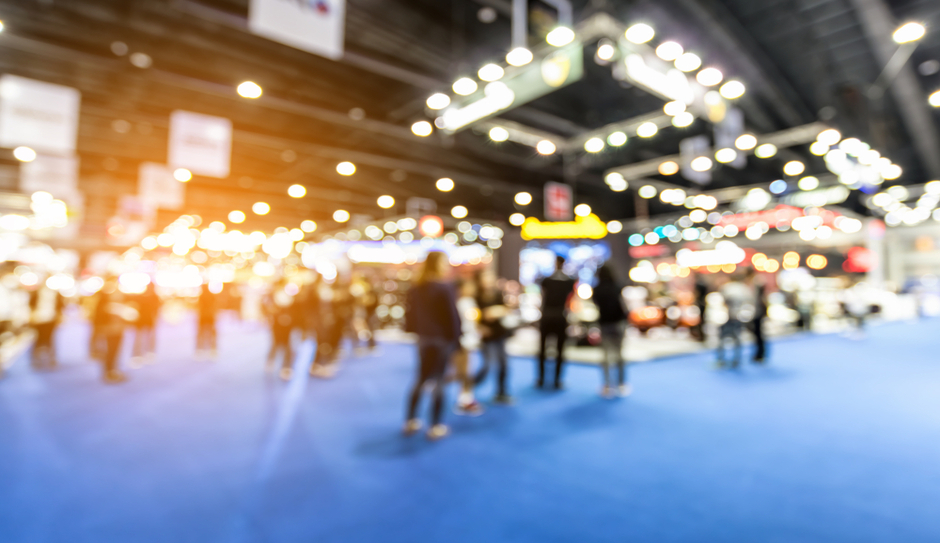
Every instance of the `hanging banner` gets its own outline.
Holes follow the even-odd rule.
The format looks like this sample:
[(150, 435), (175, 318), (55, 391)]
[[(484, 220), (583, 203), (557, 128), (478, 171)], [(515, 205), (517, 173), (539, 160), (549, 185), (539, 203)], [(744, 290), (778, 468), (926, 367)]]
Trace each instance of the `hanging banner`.
[(69, 197), (77, 193), (77, 186), (79, 162), (76, 156), (60, 156), (40, 154), (33, 161), (21, 163), (19, 170), (20, 174), (20, 190), (25, 193), (30, 194), (37, 191), (46, 191), (58, 198)]
[(26, 146), (42, 152), (70, 155), (75, 152), (77, 135), (80, 98), (80, 92), (74, 88), (42, 82), (9, 74), (0, 75), (0, 147), (9, 148), (20, 146)]
[(176, 180), (170, 168), (161, 164), (145, 162), (139, 166), (139, 187), (138, 191), (140, 198), (153, 208), (176, 210), (182, 208), (184, 204), (184, 190), (185, 184)]
[(544, 185), (544, 201), (545, 205), (544, 214), (546, 219), (550, 221), (566, 221), (572, 219), (573, 199), (572, 187), (563, 183), (549, 182)]
[(343, 56), (344, 46), (345, 0), (251, 0), (249, 10), (249, 27), (251, 32), (271, 40), (315, 54), (336, 60)]
[(220, 178), (225, 178), (229, 176), (232, 135), (232, 123), (229, 119), (178, 110), (172, 113), (170, 119), (168, 163), (171, 169), (185, 168), (198, 175)]

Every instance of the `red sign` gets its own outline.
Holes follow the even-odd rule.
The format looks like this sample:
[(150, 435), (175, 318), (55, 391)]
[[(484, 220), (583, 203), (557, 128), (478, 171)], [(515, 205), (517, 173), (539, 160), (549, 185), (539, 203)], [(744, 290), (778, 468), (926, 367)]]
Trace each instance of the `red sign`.
[(573, 196), (571, 187), (565, 184), (553, 182), (547, 182), (544, 188), (545, 218), (550, 221), (567, 221), (572, 219), (572, 210)]
[[(744, 213), (740, 213), (723, 217), (718, 224), (722, 226), (734, 225), (742, 230), (747, 228), (749, 225), (760, 222), (766, 222), (770, 227), (774, 227), (779, 223), (791, 223), (794, 219), (805, 216), (804, 210), (797, 207), (781, 204), (772, 209), (755, 212)], [(840, 214), (824, 209), (820, 209), (815, 213), (822, 218), (822, 224), (832, 226), (835, 218)]]

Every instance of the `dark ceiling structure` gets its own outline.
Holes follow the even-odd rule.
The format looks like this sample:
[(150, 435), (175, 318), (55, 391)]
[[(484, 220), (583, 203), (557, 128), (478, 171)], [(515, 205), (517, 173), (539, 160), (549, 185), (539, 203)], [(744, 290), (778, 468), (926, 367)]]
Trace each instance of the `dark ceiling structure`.
[[(244, 228), (294, 227), (306, 218), (327, 224), (336, 208), (374, 217), (401, 214), (408, 197), (432, 197), (441, 209), (464, 204), (477, 219), (503, 220), (516, 210), (512, 195), (526, 190), (537, 198), (531, 207), (539, 210), (542, 184), (554, 180), (574, 185), (576, 202), (587, 202), (604, 219), (627, 219), (637, 215), (635, 191), (613, 192), (603, 183), (606, 170), (677, 153), (680, 139), (712, 131), (703, 120), (595, 154), (567, 151), (544, 157), (523, 144), (492, 142), (481, 129), (418, 138), (409, 129), (416, 120), (428, 120), (424, 100), (490, 61), (501, 61), (510, 47), (511, 0), (347, 0), (345, 55), (336, 62), (253, 35), (247, 28), (249, 0), (6, 0), (0, 8), (0, 71), (77, 88), (82, 95), (78, 148), (81, 164), (79, 187), (86, 195), (84, 234), (101, 237), (121, 194), (135, 194), (140, 162), (166, 162), (169, 114), (179, 109), (232, 118), (234, 128), (231, 174), (226, 180), (197, 176), (186, 186), (186, 211), (216, 221), (261, 199), (273, 207), (269, 216), (250, 216)], [(940, 176), (938, 113), (927, 105), (926, 95), (940, 87), (940, 31), (940, 3), (927, 0), (679, 0), (655, 1), (573, 0), (574, 24), (604, 13), (622, 24), (647, 21), (665, 38), (674, 39), (747, 84), (748, 93), (738, 101), (750, 131), (769, 134), (819, 121), (871, 143), (905, 170), (898, 183), (920, 183)], [(611, 66), (593, 60), (596, 42), (586, 42), (584, 79), (506, 113), (501, 119), (565, 139), (662, 109), (663, 101), (613, 76)], [(889, 36), (898, 22), (921, 21), (929, 31), (881, 98), (869, 98), (869, 90), (897, 48)], [(780, 176), (780, 164), (749, 158), (746, 169), (716, 167), (709, 189), (766, 184)], [(557, 16), (551, 5), (529, 0), (529, 43), (543, 43)], [(805, 146), (780, 151), (807, 163), (807, 171), (824, 173), (823, 160), (808, 153)], [(265, 91), (259, 100), (242, 99), (234, 89), (244, 80), (256, 81)], [(455, 179), (456, 189), (444, 194), (433, 187), (440, 176)], [(334, 168), (339, 161), (355, 162), (357, 174), (340, 177)], [(398, 207), (387, 211), (375, 207), (377, 196), (392, 194)], [(305, 199), (289, 198), (286, 188), (296, 182), (308, 187)], [(158, 229), (179, 215), (161, 210)], [(692, 189), (696, 186), (674, 175), (668, 182)], [(133, 53), (143, 53), (149, 61), (132, 63)]]

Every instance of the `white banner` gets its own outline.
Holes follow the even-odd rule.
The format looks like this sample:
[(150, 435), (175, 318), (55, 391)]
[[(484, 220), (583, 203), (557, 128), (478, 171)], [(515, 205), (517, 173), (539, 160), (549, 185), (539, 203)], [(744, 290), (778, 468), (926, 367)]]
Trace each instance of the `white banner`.
[(168, 164), (172, 169), (185, 168), (196, 174), (210, 177), (225, 178), (229, 176), (232, 135), (232, 123), (229, 119), (178, 110), (171, 114), (170, 122)]
[(161, 164), (145, 162), (139, 166), (139, 187), (138, 192), (141, 199), (154, 209), (159, 208), (174, 210), (182, 208), (184, 204), (184, 190), (185, 184), (175, 179), (170, 168)]
[(333, 59), (339, 59), (343, 56), (344, 44), (345, 0), (251, 0), (249, 10), (249, 28), (253, 33), (298, 49)]
[(20, 146), (28, 146), (35, 150), (59, 154), (73, 154), (76, 147), (80, 98), (80, 92), (73, 88), (29, 79), (4, 73), (0, 78), (0, 147), (9, 148)]
[(21, 163), (20, 168), (20, 190), (26, 194), (30, 194), (37, 191), (47, 191), (57, 198), (63, 198), (70, 197), (77, 193), (77, 187), (79, 163), (77, 156), (60, 156), (39, 154), (34, 161)]

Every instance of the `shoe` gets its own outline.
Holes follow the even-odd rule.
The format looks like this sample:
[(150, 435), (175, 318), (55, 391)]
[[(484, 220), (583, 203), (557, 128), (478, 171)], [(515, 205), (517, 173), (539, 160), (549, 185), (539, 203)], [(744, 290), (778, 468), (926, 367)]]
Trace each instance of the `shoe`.
[(511, 395), (505, 394), (499, 394), (494, 397), (493, 403), (506, 406), (512, 405), (515, 403), (515, 399)]
[(455, 414), (465, 416), (475, 417), (483, 414), (483, 409), (479, 402), (472, 400), (463, 404), (458, 404), (454, 409)]
[(428, 431), (426, 435), (429, 440), (434, 441), (441, 439), (445, 437), (449, 434), (449, 427), (443, 424), (439, 423), (431, 427)]
[(563, 383), (559, 382), (556, 382), (553, 387), (554, 390), (556, 391), (560, 391), (564, 390), (564, 386)]
[(104, 378), (104, 382), (108, 384), (119, 384), (127, 381), (127, 376), (121, 371), (116, 370), (105, 373)]
[(535, 388), (537, 389), (541, 389), (545, 386), (544, 385), (543, 381), (537, 381), (535, 384)]
[(279, 375), (282, 380), (289, 381), (292, 376), (292, 372), (293, 374), (292, 368), (287, 367), (280, 369)]
[(620, 384), (617, 389), (617, 396), (622, 397), (620, 398), (629, 396), (632, 392), (632, 386), (629, 384)]
[(421, 430), (423, 425), (420, 419), (409, 419), (405, 424), (403, 430), (404, 435), (408, 436), (412, 435)]
[(752, 363), (757, 364), (761, 364), (765, 363), (765, 359), (763, 358), (754, 358), (752, 361)]
[(604, 385), (601, 390), (600, 395), (602, 397), (608, 399), (612, 398), (614, 396), (613, 393), (612, 387), (608, 385)]
[(310, 373), (311, 376), (316, 377), (323, 379), (329, 379), (335, 376), (335, 370), (332, 366), (327, 366), (316, 364), (311, 366)]

